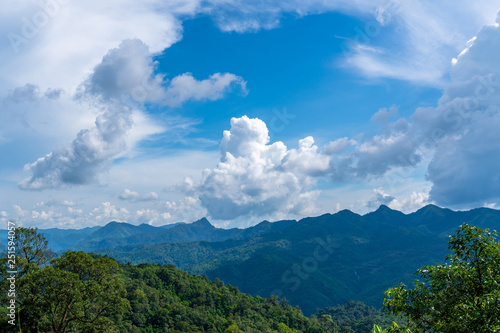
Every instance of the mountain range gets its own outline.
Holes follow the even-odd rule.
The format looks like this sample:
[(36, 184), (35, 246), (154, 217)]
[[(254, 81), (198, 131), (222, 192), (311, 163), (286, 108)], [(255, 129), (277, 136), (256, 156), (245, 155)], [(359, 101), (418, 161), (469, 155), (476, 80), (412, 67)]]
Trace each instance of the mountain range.
[(316, 313), (316, 309), (343, 304), (348, 300), (358, 300), (377, 307), (381, 306), (384, 291), (400, 282), (411, 284), (417, 268), (443, 261), (448, 252), (447, 245), (448, 235), (453, 234), (460, 224), (466, 223), (485, 228), (500, 230), (500, 211), (486, 208), (480, 208), (467, 211), (454, 211), (430, 205), (408, 215), (381, 205), (376, 211), (362, 216), (347, 210), (336, 213), (302, 219), (298, 221), (288, 220), (270, 223), (266, 221), (248, 229), (222, 229), (214, 227), (205, 218), (190, 224), (184, 223), (159, 227), (144, 224), (136, 226), (127, 223), (111, 222), (104, 226), (74, 230), (47, 229), (42, 231), (55, 251), (63, 251), (69, 249), (82, 250), (108, 255), (122, 262), (172, 264), (191, 273), (220, 279), (247, 293), (266, 297), (272, 294), (287, 298), (292, 305), (299, 305), (306, 314)]

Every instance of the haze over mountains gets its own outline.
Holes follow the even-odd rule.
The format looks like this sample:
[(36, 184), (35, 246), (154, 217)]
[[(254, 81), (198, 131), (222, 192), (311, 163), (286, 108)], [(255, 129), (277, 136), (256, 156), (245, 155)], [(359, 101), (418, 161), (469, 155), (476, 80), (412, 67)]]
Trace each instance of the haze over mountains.
[(421, 266), (442, 262), (447, 252), (447, 235), (452, 234), (462, 222), (485, 228), (500, 230), (500, 210), (481, 208), (468, 211), (454, 211), (429, 205), (411, 214), (404, 214), (384, 206), (371, 213), (362, 216), (347, 210), (315, 217), (270, 223), (266, 221), (247, 229), (220, 229), (215, 227), (205, 218), (190, 224), (183, 223), (159, 227), (144, 224), (136, 226), (127, 223), (111, 222), (104, 226), (74, 230), (47, 229), (42, 231), (55, 251), (70, 249), (106, 254), (120, 261), (135, 263), (149, 262), (163, 264), (172, 264), (193, 274), (207, 275), (211, 279), (218, 278), (237, 287), (244, 292), (265, 297), (274, 294), (287, 298), (292, 305), (299, 305), (306, 314), (312, 314), (319, 308), (343, 304), (349, 299), (358, 300), (379, 307), (383, 299), (383, 292), (402, 281), (408, 284), (414, 279), (413, 273)]

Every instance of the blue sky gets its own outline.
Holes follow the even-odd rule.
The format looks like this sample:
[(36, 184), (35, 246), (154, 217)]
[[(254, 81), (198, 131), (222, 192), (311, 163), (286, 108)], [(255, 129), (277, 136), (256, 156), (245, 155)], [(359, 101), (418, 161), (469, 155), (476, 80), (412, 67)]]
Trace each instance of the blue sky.
[(19, 3), (1, 14), (0, 83), (1, 114), (0, 135), (0, 221), (12, 219), (27, 226), (73, 228), (105, 224), (113, 220), (160, 225), (206, 217), (222, 227), (246, 227), (266, 219), (297, 218), (348, 209), (364, 214), (384, 204), (408, 213), (430, 203), (457, 209), (500, 205), (500, 164), (498, 99), (500, 31), (494, 1), (478, 1), (457, 8), (453, 2), (351, 1), (254, 2), (250, 1), (150, 1), (141, 5), (129, 0), (118, 0), (107, 3), (52, 0), (44, 4)]

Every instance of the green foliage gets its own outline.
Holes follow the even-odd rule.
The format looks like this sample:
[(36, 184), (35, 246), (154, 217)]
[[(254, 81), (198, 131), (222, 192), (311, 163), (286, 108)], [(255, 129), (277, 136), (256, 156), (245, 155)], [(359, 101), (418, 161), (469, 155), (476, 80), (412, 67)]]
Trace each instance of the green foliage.
[(382, 328), (388, 328), (394, 320), (401, 322), (401, 318), (396, 318), (363, 303), (359, 301), (350, 300), (343, 305), (340, 305), (336, 307), (328, 307), (320, 310), (317, 314), (318, 317), (329, 317), (331, 321), (335, 322), (341, 332), (365, 333), (370, 331), (375, 324), (382, 325)]
[(344, 303), (351, 299), (360, 300), (376, 308), (382, 305), (384, 291), (400, 282), (410, 284), (414, 278), (413, 273), (420, 267), (437, 262), (449, 253), (443, 235), (452, 233), (459, 225), (458, 221), (470, 220), (479, 226), (500, 226), (500, 211), (482, 208), (466, 212), (456, 212), (430, 205), (412, 214), (406, 215), (383, 206), (376, 211), (362, 216), (346, 211), (310, 218), (306, 218), (283, 229), (262, 234), (255, 238), (222, 241), (131, 245), (101, 252), (122, 262), (172, 264), (193, 274), (207, 275), (211, 279), (217, 278), (239, 287), (241, 291), (253, 295), (269, 296), (275, 292), (289, 300), (290, 304), (299, 305), (305, 315), (312, 315), (321, 308)]
[(400, 328), (398, 324), (395, 322), (393, 322), (391, 326), (388, 328), (384, 329), (381, 327), (375, 324), (373, 325), (372, 332), (373, 333), (412, 333), (412, 332), (409, 328), (403, 327)]
[(123, 312), (128, 306), (128, 302), (125, 298), (125, 288), (119, 274), (118, 264), (109, 258), (93, 259), (90, 255), (83, 252), (76, 252), (68, 251), (60, 258), (54, 260), (52, 265), (28, 274), (21, 281), (19, 290), (21, 307), (20, 317), (24, 330), (39, 331), (66, 332), (80, 330), (87, 332), (112, 332), (116, 330), (112, 321), (109, 317), (114, 314)]
[(17, 253), (16, 264), (17, 270), (19, 275), (22, 275), (32, 271), (37, 268), (46, 264), (55, 256), (54, 252), (49, 247), (48, 242), (43, 235), (39, 233), (37, 228), (29, 228), (19, 227), (16, 229), (15, 240), (15, 248)]
[(125, 311), (116, 323), (121, 332), (135, 331), (142, 332), (261, 332), (275, 333), (318, 332), (337, 332), (330, 323), (318, 319), (305, 317), (297, 307), (290, 306), (286, 300), (281, 300), (276, 297), (267, 298), (255, 297), (241, 293), (238, 288), (224, 283), (218, 279), (211, 281), (205, 277), (186, 273), (177, 269), (171, 265), (167, 266), (154, 264), (140, 264), (138, 265), (122, 265), (123, 275), (127, 290), (127, 297), (131, 306), (129, 310)]
[(500, 332), (500, 243), (495, 240), (496, 232), (465, 224), (449, 239), (449, 248), (453, 253), (446, 257), (446, 264), (423, 267), (415, 273), (423, 279), (417, 280), (413, 289), (407, 289), (405, 285), (401, 283), (398, 287), (389, 289), (386, 293), (384, 304), (388, 311), (395, 314), (404, 313), (410, 319), (409, 326), (416, 332)]
[[(69, 251), (47, 264), (45, 260), (30, 260), (30, 268), (18, 281), (19, 330), (30, 332), (169, 332), (177, 333), (196, 332), (295, 333), (299, 332), (314, 333), (337, 332), (331, 321), (305, 317), (299, 308), (290, 306), (287, 301), (274, 296), (270, 298), (254, 297), (241, 293), (238, 289), (217, 279), (211, 281), (205, 276), (194, 276), (179, 270), (174, 265), (141, 264), (136, 266), (119, 264), (111, 258), (79, 252)], [(36, 255), (38, 246), (26, 240), (24, 258), (43, 258)], [(23, 239), (47, 245), (43, 236), (29, 230)], [(2, 298), (2, 309), (7, 307)]]

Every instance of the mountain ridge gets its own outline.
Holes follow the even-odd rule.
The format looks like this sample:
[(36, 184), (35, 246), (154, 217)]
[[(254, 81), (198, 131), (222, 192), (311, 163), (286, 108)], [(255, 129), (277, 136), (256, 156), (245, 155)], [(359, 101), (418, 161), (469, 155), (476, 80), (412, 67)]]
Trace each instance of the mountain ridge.
[(384, 291), (402, 281), (410, 285), (416, 268), (442, 261), (448, 252), (446, 235), (452, 234), (460, 225), (466, 222), (485, 228), (500, 229), (500, 210), (480, 209), (468, 211), (454, 211), (434, 206), (427, 206), (413, 213), (405, 214), (382, 205), (376, 211), (361, 215), (345, 210), (337, 213), (304, 218), (280, 230), (274, 230), (249, 239), (233, 239), (216, 242), (197, 242), (178, 244), (169, 243), (136, 247), (118, 247), (111, 251), (99, 251), (121, 261), (134, 263), (145, 262), (168, 263), (194, 274), (206, 275), (210, 278), (217, 277), (226, 282), (239, 287), (242, 291), (266, 297), (274, 293), (287, 298), (292, 305), (299, 305), (307, 315), (313, 313), (319, 308), (345, 303), (349, 299), (359, 300), (376, 307), (381, 305)]

